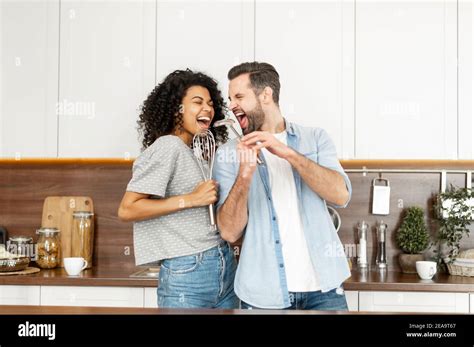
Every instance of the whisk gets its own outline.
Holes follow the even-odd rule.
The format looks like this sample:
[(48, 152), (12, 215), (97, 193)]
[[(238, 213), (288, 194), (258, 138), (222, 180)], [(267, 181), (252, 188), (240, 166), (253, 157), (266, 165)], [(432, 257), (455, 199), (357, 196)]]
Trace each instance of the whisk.
[[(207, 130), (193, 136), (193, 151), (196, 158), (204, 180), (212, 180), (212, 175), (216, 146), (214, 137), (211, 131)], [(215, 219), (214, 209), (213, 204), (209, 204), (210, 227), (211, 231), (216, 231), (217, 227)]]
[[(214, 127), (228, 126), (240, 141), (240, 139), (243, 137), (237, 131), (234, 126), (235, 121), (232, 119), (228, 118), (226, 119), (220, 120), (215, 122), (213, 126)], [(263, 165), (263, 163), (264, 163), (260, 157), (260, 154), (258, 154), (257, 157), (257, 162), (259, 165)], [(261, 142), (257, 142), (258, 144)]]

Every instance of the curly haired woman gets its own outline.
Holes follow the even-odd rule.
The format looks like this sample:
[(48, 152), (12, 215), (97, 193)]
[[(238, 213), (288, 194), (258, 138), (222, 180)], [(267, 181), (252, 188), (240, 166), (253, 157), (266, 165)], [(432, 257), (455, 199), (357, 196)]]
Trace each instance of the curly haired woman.
[(233, 288), (236, 263), (232, 249), (229, 244), (222, 240), (219, 233), (211, 230), (208, 205), (217, 201), (218, 185), (214, 180), (203, 181), (199, 167), (191, 148), (193, 136), (205, 129), (211, 130), (217, 142), (224, 142), (227, 138), (226, 128), (213, 128), (213, 122), (224, 118), (225, 104), (215, 80), (203, 74), (187, 70), (177, 70), (167, 76), (162, 83), (155, 87), (143, 104), (138, 123), (143, 137), (143, 151), (133, 164), (133, 177), (128, 185), (118, 211), (120, 220), (134, 222), (134, 248), (137, 265), (161, 264), (157, 294), (159, 307), (202, 308), (237, 308), (239, 303)]

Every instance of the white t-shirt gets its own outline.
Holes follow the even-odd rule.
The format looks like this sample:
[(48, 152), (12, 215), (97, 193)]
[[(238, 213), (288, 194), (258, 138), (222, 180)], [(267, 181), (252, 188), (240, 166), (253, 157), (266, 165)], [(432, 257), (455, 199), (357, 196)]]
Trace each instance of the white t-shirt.
[[(307, 244), (304, 233), (298, 204), (296, 188), (292, 168), (289, 162), (271, 153), (266, 148), (262, 149), (267, 164), (274, 208), (276, 212), (280, 235), (288, 289), (291, 292), (301, 292), (316, 291), (321, 289), (319, 283), (318, 278), (311, 261)], [(287, 144), (287, 134), (285, 130), (283, 133), (273, 134), (279, 141)]]

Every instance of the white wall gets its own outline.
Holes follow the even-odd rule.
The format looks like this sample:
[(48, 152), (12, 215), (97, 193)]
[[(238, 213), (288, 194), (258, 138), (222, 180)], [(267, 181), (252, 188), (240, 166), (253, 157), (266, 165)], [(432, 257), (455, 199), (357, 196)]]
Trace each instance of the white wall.
[(365, 1), (361, 0), (305, 1), (235, 0), (171, 0), (91, 1), (52, 0), (26, 1), (0, 0), (0, 56), (1, 62), (0, 105), (0, 156), (7, 157), (125, 157), (138, 155), (140, 146), (136, 130), (139, 107), (155, 84), (171, 71), (187, 67), (208, 73), (217, 79), (226, 99), (228, 69), (241, 61), (265, 60), (275, 65), (282, 77), (281, 105), (287, 119), (306, 125), (324, 127), (336, 143), (339, 158), (378, 158), (473, 159), (474, 151), (472, 41), (473, 7), (471, 1)]

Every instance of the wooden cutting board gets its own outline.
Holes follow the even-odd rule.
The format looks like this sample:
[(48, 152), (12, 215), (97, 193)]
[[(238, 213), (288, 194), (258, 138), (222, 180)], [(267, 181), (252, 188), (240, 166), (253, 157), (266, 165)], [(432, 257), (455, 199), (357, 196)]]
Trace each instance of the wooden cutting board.
[(61, 261), (59, 266), (63, 268), (63, 258), (71, 256), (72, 235), (73, 221), (73, 212), (78, 211), (82, 211), (93, 212), (93, 202), (90, 197), (74, 196), (52, 196), (46, 198), (43, 206), (42, 223), (42, 227), (51, 227), (60, 229), (61, 251)]

